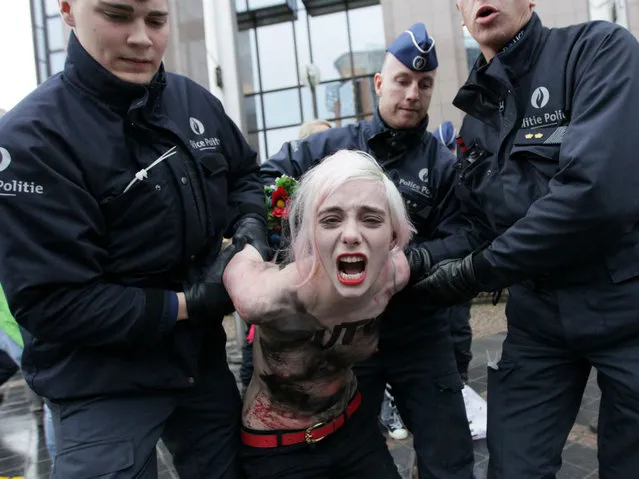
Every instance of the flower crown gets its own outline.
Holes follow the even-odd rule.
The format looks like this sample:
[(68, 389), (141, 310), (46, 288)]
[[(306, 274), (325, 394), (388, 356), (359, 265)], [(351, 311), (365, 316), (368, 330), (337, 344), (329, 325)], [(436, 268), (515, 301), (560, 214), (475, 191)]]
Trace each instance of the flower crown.
[(286, 175), (283, 175), (275, 180), (274, 184), (264, 187), (266, 199), (268, 235), (272, 246), (276, 248), (280, 246), (282, 235), (287, 235), (287, 221), (289, 214), (289, 209), (292, 196), (295, 192), (298, 186), (298, 182), (293, 178)]

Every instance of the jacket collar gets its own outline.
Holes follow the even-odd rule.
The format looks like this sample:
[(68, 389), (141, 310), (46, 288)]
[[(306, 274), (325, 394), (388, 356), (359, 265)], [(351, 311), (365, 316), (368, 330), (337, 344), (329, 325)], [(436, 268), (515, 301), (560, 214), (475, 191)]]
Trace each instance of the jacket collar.
[(368, 142), (379, 136), (387, 137), (386, 136), (400, 137), (409, 139), (414, 138), (422, 138), (426, 132), (429, 120), (428, 114), (426, 117), (419, 125), (411, 129), (395, 129), (389, 126), (382, 118), (379, 112), (379, 108), (376, 108), (372, 119), (370, 123), (370, 128), (366, 136)]
[(158, 99), (166, 84), (166, 76), (163, 64), (149, 85), (143, 85), (127, 82), (118, 78), (107, 70), (89, 55), (72, 31), (69, 40), (65, 65), (63, 74), (68, 81), (103, 103), (117, 110), (129, 110), (141, 108), (150, 103), (154, 103)]
[(377, 109), (372, 120), (368, 122), (368, 130), (365, 135), (369, 149), (374, 155), (380, 161), (387, 166), (389, 162), (398, 161), (409, 150), (421, 142), (427, 133), (428, 115), (417, 127), (410, 129), (395, 129), (388, 126), (379, 113), (379, 109)]
[(529, 72), (536, 64), (548, 35), (548, 29), (543, 26), (537, 14), (533, 12), (532, 16), (528, 23), (524, 28), (496, 57), (502, 65), (508, 76), (511, 80), (519, 78)]
[(472, 115), (486, 111), (494, 111), (504, 95), (504, 90), (512, 90), (514, 85), (519, 84), (519, 79), (530, 71), (536, 64), (548, 35), (548, 29), (543, 26), (537, 14), (533, 12), (532, 16), (528, 23), (507, 46), (492, 59), (488, 64), (481, 53), (473, 67), (466, 82), (459, 91), (453, 102), (455, 106)]

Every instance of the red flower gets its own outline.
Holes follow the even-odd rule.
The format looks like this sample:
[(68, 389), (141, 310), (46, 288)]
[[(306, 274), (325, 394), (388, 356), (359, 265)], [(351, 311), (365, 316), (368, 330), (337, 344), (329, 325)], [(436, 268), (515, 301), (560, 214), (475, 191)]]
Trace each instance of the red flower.
[(284, 208), (288, 195), (284, 187), (280, 186), (272, 193), (271, 201), (273, 208)]
[(282, 218), (285, 213), (285, 211), (287, 204), (288, 195), (284, 187), (280, 186), (272, 193), (271, 202), (273, 209), (273, 213), (272, 213), (274, 217)]

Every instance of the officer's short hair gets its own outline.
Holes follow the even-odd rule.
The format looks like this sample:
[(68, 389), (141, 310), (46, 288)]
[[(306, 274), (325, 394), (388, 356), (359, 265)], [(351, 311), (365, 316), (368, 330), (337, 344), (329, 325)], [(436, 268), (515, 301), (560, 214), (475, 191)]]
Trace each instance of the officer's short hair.
[(397, 246), (403, 249), (408, 243), (416, 230), (410, 221), (403, 199), (396, 186), (387, 176), (373, 157), (363, 151), (341, 150), (326, 158), (302, 177), (298, 188), (292, 199), (289, 218), (291, 230), (291, 245), (290, 258), (312, 257), (313, 265), (307, 280), (315, 273), (320, 262), (314, 247), (316, 216), (323, 201), (339, 188), (353, 180), (370, 180), (382, 184), (389, 207), (391, 226), (396, 239)]
[(317, 132), (318, 128), (319, 129), (323, 130), (327, 128), (329, 129), (332, 128), (331, 123), (325, 120), (317, 119), (306, 122), (301, 125), (299, 133), (299, 139), (305, 138)]

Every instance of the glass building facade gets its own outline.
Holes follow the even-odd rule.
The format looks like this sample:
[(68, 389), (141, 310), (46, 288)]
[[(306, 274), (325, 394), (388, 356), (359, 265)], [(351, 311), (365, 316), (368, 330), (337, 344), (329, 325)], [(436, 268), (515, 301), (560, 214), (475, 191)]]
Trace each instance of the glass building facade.
[(165, 64), (168, 70), (183, 74), (208, 89), (209, 83), (207, 61), (207, 52), (205, 40), (205, 30), (203, 6), (203, 0), (169, 0), (169, 10), (171, 14), (171, 20), (172, 36), (165, 57)]
[(36, 71), (38, 84), (63, 69), (66, 56), (66, 46), (68, 35), (59, 12), (58, 0), (30, 0), (31, 4), (32, 27), (34, 46), (34, 54), (36, 65)]
[(285, 1), (261, 0), (236, 0), (238, 24), (238, 50), (241, 88), (243, 93), (248, 139), (263, 160), (277, 152), (285, 142), (297, 137), (300, 123), (316, 118), (325, 119), (339, 126), (372, 116), (375, 106), (375, 94), (373, 76), (381, 67), (385, 51), (382, 9), (378, 1), (335, 1), (289, 0)]

